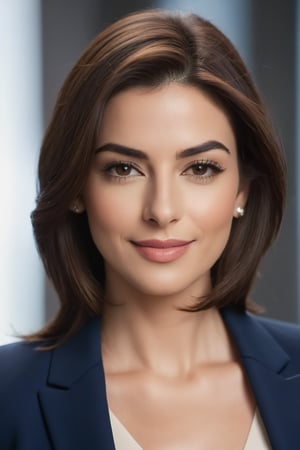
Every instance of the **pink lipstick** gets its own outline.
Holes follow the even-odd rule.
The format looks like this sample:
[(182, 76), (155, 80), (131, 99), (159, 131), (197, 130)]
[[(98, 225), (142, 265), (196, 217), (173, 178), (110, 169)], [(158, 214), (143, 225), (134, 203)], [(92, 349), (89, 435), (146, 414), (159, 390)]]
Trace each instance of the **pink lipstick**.
[(132, 241), (132, 243), (140, 254), (150, 261), (165, 263), (174, 261), (184, 254), (188, 250), (189, 246), (193, 241), (188, 241), (172, 239), (164, 240), (153, 240), (136, 241)]

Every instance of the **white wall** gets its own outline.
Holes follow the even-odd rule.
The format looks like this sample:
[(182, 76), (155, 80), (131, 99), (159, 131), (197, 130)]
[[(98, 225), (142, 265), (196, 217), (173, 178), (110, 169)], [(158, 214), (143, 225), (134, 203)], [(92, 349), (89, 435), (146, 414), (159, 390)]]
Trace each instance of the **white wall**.
[(0, 87), (0, 255), (0, 344), (13, 340), (13, 334), (33, 331), (42, 325), (44, 316), (43, 293), (43, 273), (33, 241), (30, 219), (30, 212), (34, 206), (37, 155), (41, 139), (42, 127), (41, 74), (40, 55), (41, 51), (40, 16), (40, 0), (1, 0), (0, 5), (0, 56), (1, 64)]

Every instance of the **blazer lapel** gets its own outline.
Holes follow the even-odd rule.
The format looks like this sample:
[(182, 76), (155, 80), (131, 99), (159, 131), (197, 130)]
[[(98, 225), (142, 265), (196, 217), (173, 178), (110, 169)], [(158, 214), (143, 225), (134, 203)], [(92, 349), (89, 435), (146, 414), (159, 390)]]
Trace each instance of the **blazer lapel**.
[(226, 308), (221, 311), (224, 320), (235, 342), (251, 386), (273, 450), (300, 450), (299, 418), (300, 406), (300, 375), (299, 370), (294, 368), (293, 364), (288, 355), (258, 319), (248, 314), (238, 312), (230, 308)]
[(65, 344), (53, 351), (49, 372), (47, 387), (39, 391), (39, 399), (52, 444), (56, 450), (97, 450), (101, 449), (110, 450), (115, 450), (109, 416), (106, 393), (104, 374), (101, 358), (100, 339), (100, 323), (99, 319), (93, 319)]

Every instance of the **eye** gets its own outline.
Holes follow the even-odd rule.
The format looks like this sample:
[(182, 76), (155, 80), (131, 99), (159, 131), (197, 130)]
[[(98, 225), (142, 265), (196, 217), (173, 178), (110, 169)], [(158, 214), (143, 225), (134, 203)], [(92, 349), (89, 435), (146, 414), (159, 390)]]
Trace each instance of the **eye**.
[(130, 177), (142, 175), (142, 173), (136, 168), (135, 168), (133, 164), (129, 162), (125, 162), (119, 161), (121, 162), (115, 162), (107, 164), (103, 169), (105, 173), (106, 174), (111, 177), (116, 178), (128, 178)]
[(217, 162), (211, 161), (205, 160), (207, 161), (196, 161), (191, 164), (184, 170), (183, 174), (185, 175), (197, 177), (201, 179), (206, 178), (210, 178), (224, 171), (224, 170)]

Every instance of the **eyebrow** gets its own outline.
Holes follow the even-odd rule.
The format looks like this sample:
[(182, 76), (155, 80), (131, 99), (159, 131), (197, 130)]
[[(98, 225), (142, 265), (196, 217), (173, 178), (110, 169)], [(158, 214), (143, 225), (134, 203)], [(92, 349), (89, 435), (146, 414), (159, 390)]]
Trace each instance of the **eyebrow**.
[[(120, 154), (127, 156), (145, 160), (149, 160), (148, 154), (140, 150), (128, 147), (123, 145), (112, 143), (107, 143), (102, 146), (98, 147), (95, 151), (96, 154), (107, 151)], [(177, 153), (176, 156), (177, 159), (185, 158), (191, 156), (205, 152), (216, 149), (221, 149), (230, 154), (230, 150), (222, 143), (218, 141), (214, 140), (210, 140), (203, 143), (193, 147), (188, 148)]]

